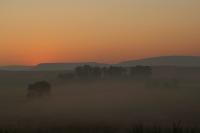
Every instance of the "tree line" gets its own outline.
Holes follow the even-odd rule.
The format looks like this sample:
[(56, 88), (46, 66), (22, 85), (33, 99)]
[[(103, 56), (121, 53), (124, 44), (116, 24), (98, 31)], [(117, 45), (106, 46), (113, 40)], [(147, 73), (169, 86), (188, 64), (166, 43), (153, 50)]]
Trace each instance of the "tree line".
[(83, 65), (85, 66), (80, 66), (76, 67), (74, 71), (71, 73), (60, 74), (59, 77), (63, 79), (76, 79), (74, 78), (81, 79), (100, 79), (117, 78), (150, 78), (152, 74), (152, 68), (148, 66), (143, 66), (125, 67), (116, 66), (102, 67), (97, 66)]

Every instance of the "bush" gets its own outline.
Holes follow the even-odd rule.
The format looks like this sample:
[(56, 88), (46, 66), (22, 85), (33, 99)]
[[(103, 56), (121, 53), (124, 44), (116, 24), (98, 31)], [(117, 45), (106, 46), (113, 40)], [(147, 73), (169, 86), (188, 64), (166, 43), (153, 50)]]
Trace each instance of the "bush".
[(40, 82), (36, 82), (32, 84), (28, 85), (28, 92), (27, 96), (30, 97), (39, 97), (49, 95), (49, 94), (51, 90), (51, 86), (49, 82), (45, 81), (38, 81)]

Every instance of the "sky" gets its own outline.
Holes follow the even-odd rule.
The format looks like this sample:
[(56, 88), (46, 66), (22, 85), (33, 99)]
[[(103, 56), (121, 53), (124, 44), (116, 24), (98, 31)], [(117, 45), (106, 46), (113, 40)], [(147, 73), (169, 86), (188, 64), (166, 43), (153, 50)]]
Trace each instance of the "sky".
[(171, 55), (187, 55), (200, 56), (200, 0), (0, 0), (0, 65), (21, 64), (29, 65), (50, 62), (76, 62), (93, 61), (107, 63), (114, 63), (126, 60), (136, 59), (156, 56)]

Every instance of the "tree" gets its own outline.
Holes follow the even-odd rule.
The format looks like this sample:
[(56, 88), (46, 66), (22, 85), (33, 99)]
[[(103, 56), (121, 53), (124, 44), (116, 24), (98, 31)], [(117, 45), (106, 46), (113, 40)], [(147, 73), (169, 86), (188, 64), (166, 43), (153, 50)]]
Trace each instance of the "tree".
[(80, 78), (89, 78), (91, 76), (92, 68), (92, 67), (88, 65), (83, 65), (85, 66), (80, 66), (75, 69), (76, 75)]
[(83, 66), (80, 66), (75, 69), (75, 72), (78, 77), (82, 79), (94, 79), (101, 78), (102, 74), (102, 69), (101, 68), (97, 66), (94, 67), (87, 65)]
[(51, 87), (50, 83), (49, 83), (46, 81), (38, 81), (40, 82), (36, 82), (32, 84), (28, 85), (28, 92), (27, 96), (30, 97), (40, 97), (44, 96), (49, 95), (51, 91)]
[(117, 78), (125, 76), (126, 72), (126, 69), (122, 67), (120, 67), (111, 66), (106, 70), (106, 74), (110, 77), (115, 78)]
[(92, 76), (93, 78), (98, 79), (102, 77), (102, 69), (100, 67), (96, 66), (97, 67), (93, 67), (92, 70)]
[(148, 78), (152, 75), (152, 71), (151, 67), (147, 66), (137, 66), (135, 67), (131, 67), (130, 69), (130, 73), (131, 77), (140, 78)]

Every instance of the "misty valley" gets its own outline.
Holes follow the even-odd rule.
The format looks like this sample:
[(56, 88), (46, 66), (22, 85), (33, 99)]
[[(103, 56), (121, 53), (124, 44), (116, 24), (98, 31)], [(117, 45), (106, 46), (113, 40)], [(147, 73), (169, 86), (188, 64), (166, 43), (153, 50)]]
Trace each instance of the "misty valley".
[(33, 130), (25, 132), (35, 131), (37, 129), (41, 129), (41, 132), (55, 132), (54, 128), (61, 132), (88, 132), (92, 130), (91, 132), (119, 132), (123, 129), (123, 132), (132, 132), (139, 133), (144, 130), (151, 132), (165, 130), (168, 132), (178, 131), (178, 133), (194, 131), (197, 132), (199, 131), (198, 127), (200, 122), (200, 108), (199, 104), (200, 100), (199, 96), (200, 90), (200, 67), (175, 67), (159, 66), (155, 67), (141, 66), (130, 67), (110, 66), (106, 66), (102, 67), (98, 66), (83, 65), (79, 66), (72, 70), (48, 71), (12, 71), (0, 70), (0, 103), (1, 107), (0, 114), (0, 126), (6, 129), (19, 129), (21, 133), (26, 129)]

